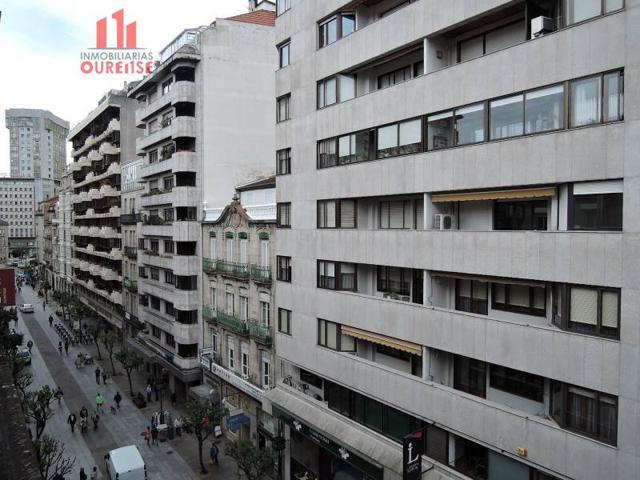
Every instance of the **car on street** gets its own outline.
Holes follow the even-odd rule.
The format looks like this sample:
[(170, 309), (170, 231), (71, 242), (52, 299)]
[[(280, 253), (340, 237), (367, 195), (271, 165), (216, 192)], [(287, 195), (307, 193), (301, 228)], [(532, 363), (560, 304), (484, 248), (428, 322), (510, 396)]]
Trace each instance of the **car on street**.
[(32, 360), (31, 355), (28, 348), (26, 347), (20, 347), (17, 352), (15, 360), (17, 363), (21, 363), (26, 365), (30, 365)]
[(137, 446), (131, 445), (112, 450), (105, 456), (106, 468), (109, 480), (144, 480), (148, 478), (147, 473), (147, 468)]
[(20, 305), (20, 311), (23, 313), (32, 313), (34, 312), (34, 308), (32, 304), (28, 304), (26, 303)]

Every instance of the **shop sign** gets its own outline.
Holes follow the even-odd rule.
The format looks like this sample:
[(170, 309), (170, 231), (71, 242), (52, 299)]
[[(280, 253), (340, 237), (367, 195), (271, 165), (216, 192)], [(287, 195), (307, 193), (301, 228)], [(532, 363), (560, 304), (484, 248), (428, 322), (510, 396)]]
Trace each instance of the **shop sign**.
[(421, 476), (422, 462), (422, 449), (423, 443), (422, 436), (422, 432), (416, 432), (404, 438), (403, 443), (403, 480), (419, 480)]
[(255, 386), (226, 369), (212, 362), (211, 361), (210, 366), (211, 372), (238, 389), (262, 403), (264, 396), (264, 391)]

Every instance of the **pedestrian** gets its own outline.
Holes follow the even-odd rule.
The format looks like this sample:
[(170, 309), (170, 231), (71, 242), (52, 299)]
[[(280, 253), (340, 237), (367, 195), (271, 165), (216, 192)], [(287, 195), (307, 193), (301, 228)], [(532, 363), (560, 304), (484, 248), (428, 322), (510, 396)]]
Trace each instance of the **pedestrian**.
[(64, 395), (62, 390), (60, 386), (59, 385), (54, 393), (55, 398), (58, 400), (58, 404), (60, 405), (62, 397)]
[(176, 395), (175, 391), (171, 393), (170, 398), (173, 407), (174, 406), (175, 408), (176, 400)]
[(120, 409), (120, 403), (122, 399), (122, 397), (119, 391), (118, 391), (114, 397), (114, 400), (117, 406), (117, 409)]
[(50, 327), (54, 326), (53, 325), (53, 322), (54, 320), (52, 315), (50, 315), (48, 319), (49, 321)]
[(83, 418), (87, 418), (88, 416), (88, 409), (84, 406), (83, 406), (80, 411), (80, 417)]
[(46, 305), (46, 301), (43, 301), (43, 310), (45, 310)]
[(58, 345), (58, 349), (61, 356), (62, 354), (63, 345), (61, 341), (59, 341)]
[(213, 464), (217, 465), (219, 464), (218, 459), (219, 450), (216, 444), (212, 442), (210, 450), (211, 463), (213, 466)]
[(182, 430), (182, 423), (178, 416), (174, 420), (174, 426), (175, 432), (177, 436), (181, 436)]
[(69, 342), (66, 338), (64, 344), (65, 353), (68, 357)]
[(144, 438), (148, 446), (150, 447), (151, 431), (149, 425), (146, 430), (143, 433)]
[(99, 367), (96, 367), (95, 372), (95, 376), (96, 382), (99, 386), (100, 382), (100, 377), (101, 371)]
[(27, 346), (28, 348), (30, 354), (33, 346), (33, 341), (31, 340), (30, 339), (27, 343)]
[(82, 480), (88, 480), (87, 474), (85, 473), (84, 468), (81, 468), (79, 474), (79, 479)]
[(96, 396), (96, 411), (98, 411), (101, 413), (103, 413), (102, 407), (104, 402), (104, 398), (103, 397), (99, 392)]
[(148, 383), (145, 389), (146, 394), (147, 398), (147, 403), (150, 403), (151, 401), (152, 388), (150, 383)]
[(102, 376), (103, 384), (106, 385), (107, 383), (107, 374), (106, 370), (103, 369), (102, 372)]
[(98, 478), (97, 466), (96, 468), (94, 465), (90, 479), (91, 480), (97, 480)]
[(70, 413), (67, 420), (67, 423), (70, 425), (72, 433), (74, 433), (74, 430), (76, 422), (76, 417), (74, 413)]
[(100, 417), (97, 411), (92, 415), (91, 419), (93, 423), (94, 427), (94, 431), (98, 429), (98, 424)]
[(152, 443), (156, 445), (158, 445), (158, 435), (159, 433), (156, 426), (154, 425), (151, 430)]

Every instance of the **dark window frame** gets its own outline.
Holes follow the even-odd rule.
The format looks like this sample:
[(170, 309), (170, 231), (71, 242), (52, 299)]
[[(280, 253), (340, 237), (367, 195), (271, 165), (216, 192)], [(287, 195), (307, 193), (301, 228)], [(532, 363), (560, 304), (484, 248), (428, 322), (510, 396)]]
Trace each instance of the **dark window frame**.
[(482, 37), (483, 41), (483, 53), (478, 57), (472, 58), (474, 59), (465, 60), (465, 62), (487, 55), (486, 50), (486, 36), (500, 30), (517, 24), (522, 23), (524, 27), (524, 35), (522, 41), (511, 46), (514, 46), (525, 42), (530, 39), (527, 36), (527, 29), (526, 20), (524, 17), (490, 29), (478, 34), (470, 36), (456, 42), (456, 64), (462, 63), (461, 56), (461, 45), (462, 43)]
[[(480, 279), (461, 279), (457, 278), (455, 281), (455, 310), (476, 314), (488, 315), (488, 307), (489, 283)], [(459, 295), (460, 286), (459, 286), (462, 281), (470, 282), (470, 309), (468, 310), (464, 309), (462, 303), (462, 298), (467, 298)], [(485, 289), (486, 295), (484, 299), (484, 306), (480, 303), (482, 299), (474, 297), (474, 287), (476, 282), (481, 283), (485, 283)]]
[[(292, 336), (291, 329), (291, 323), (292, 311), (287, 309), (282, 308), (278, 308), (278, 332), (288, 335)], [(286, 317), (286, 328), (283, 327), (282, 316), (283, 312)]]
[[(357, 351), (357, 341), (353, 338), (353, 350), (347, 350), (343, 349), (342, 342), (342, 325), (336, 322), (320, 318), (317, 318), (317, 345), (337, 352), (356, 353)], [(327, 338), (328, 340), (328, 324), (335, 325), (336, 329), (336, 347), (334, 348), (328, 345)], [(324, 327), (324, 331), (325, 345), (321, 341), (321, 331)]]
[(454, 356), (453, 388), (460, 391), (486, 399), (487, 387), (487, 368), (489, 368), (489, 364), (483, 361), (459, 355)]
[(544, 403), (544, 387), (545, 381), (544, 377), (499, 365), (489, 365), (489, 387), (495, 389), (540, 403)]
[[(279, 70), (288, 67), (291, 63), (291, 39), (289, 38), (282, 42), (277, 45), (278, 55), (278, 64)], [(286, 50), (286, 59), (287, 61), (286, 66), (283, 62), (285, 56), (284, 54)]]
[(276, 175), (286, 175), (291, 174), (291, 148), (284, 148), (276, 151)]
[[(357, 212), (358, 204), (357, 199), (325, 199), (323, 200), (317, 200), (316, 204), (317, 218), (317, 222), (316, 227), (319, 229), (358, 229), (358, 217)], [(345, 226), (342, 220), (342, 206), (343, 202), (353, 202), (354, 216), (354, 221), (353, 226)], [(335, 203), (335, 226), (327, 226), (327, 208), (331, 201)], [(324, 207), (324, 218), (323, 218), (321, 206), (322, 204)]]
[[(276, 123), (281, 123), (287, 121), (291, 119), (290, 113), (290, 109), (291, 93), (286, 94), (281, 96), (276, 99)], [(284, 118), (280, 118), (280, 108), (281, 102), (286, 102), (285, 109)]]
[[(620, 336), (621, 308), (621, 289), (610, 287), (596, 287), (588, 285), (576, 284), (568, 284), (561, 294), (565, 297), (562, 299), (563, 311), (562, 320), (559, 325), (555, 322), (562, 329), (588, 335), (619, 340)], [(594, 329), (590, 329), (578, 322), (571, 322), (571, 288), (579, 288), (593, 290), (597, 290), (597, 323)], [(602, 327), (602, 292), (616, 293), (618, 298), (617, 307), (617, 326), (615, 333), (608, 333), (602, 329), (611, 327)]]
[[(380, 292), (389, 293), (405, 296), (410, 296), (411, 294), (412, 273), (411, 269), (397, 267), (378, 265), (376, 269), (376, 290)], [(399, 282), (401, 288), (397, 289), (392, 288), (390, 284), (392, 282), (391, 275), (395, 269), (400, 272), (400, 278)]]
[[(498, 231), (547, 231), (549, 226), (550, 204), (549, 199), (545, 198), (543, 199), (538, 198), (534, 199), (528, 199), (498, 200), (494, 200), (492, 209), (493, 217), (493, 230)], [(525, 228), (501, 228), (501, 224), (509, 219), (501, 218), (499, 210), (500, 206), (507, 206), (513, 204), (525, 205), (529, 213), (529, 217), (533, 223)], [(536, 223), (536, 218), (540, 218), (535, 211), (542, 203), (546, 203), (545, 207), (546, 211), (544, 219), (544, 229), (538, 229), (534, 228)], [(527, 217), (525, 214), (525, 220)]]
[(291, 263), (292, 258), (289, 256), (282, 256), (278, 255), (276, 258), (277, 272), (277, 280), (279, 281), (291, 283), (292, 272)]
[(276, 206), (277, 206), (276, 217), (276, 228), (291, 228), (291, 202), (278, 202)]
[[(425, 151), (425, 125), (424, 116), (418, 116), (379, 126), (375, 128), (375, 158), (380, 159), (421, 153)], [(381, 150), (379, 147), (379, 129), (390, 127), (392, 126), (396, 126), (397, 145), (394, 147), (390, 147), (382, 150), (393, 150), (389, 155), (380, 155)], [(420, 141), (408, 144), (400, 144), (400, 128), (402, 124), (413, 122), (417, 120), (420, 122), (419, 133), (420, 131)]]
[[(572, 129), (617, 122), (624, 120), (624, 69), (614, 69), (608, 71), (587, 75), (569, 80), (567, 82), (566, 94), (569, 107), (567, 110), (567, 128)], [(571, 101), (574, 83), (592, 78), (599, 78), (601, 91), (599, 100), (600, 116), (597, 122), (574, 126), (572, 126), (573, 119), (571, 115)], [(617, 104), (618, 118), (609, 120), (604, 120), (605, 108), (604, 109), (605, 101), (604, 77), (618, 72), (618, 87)], [(603, 4), (607, 0), (602, 0)]]
[[(547, 300), (547, 290), (546, 285), (543, 287), (535, 287), (526, 285), (499, 283), (491, 283), (491, 297), (492, 301), (491, 305), (494, 310), (506, 311), (515, 313), (545, 317), (547, 310), (546, 306)], [(529, 307), (510, 304), (510, 291), (512, 286), (525, 287), (529, 289)], [(535, 288), (543, 288), (544, 292), (544, 303), (545, 307), (542, 310), (535, 307)], [(501, 285), (504, 289), (504, 293), (505, 299), (504, 303), (497, 303), (495, 285)]]
[[(573, 192), (573, 185), (569, 185), (568, 208), (568, 230), (575, 231), (623, 231), (624, 194), (620, 192), (614, 193), (590, 194), (582, 195), (575, 195)], [(579, 228), (575, 226), (576, 204), (576, 197), (589, 198), (596, 197), (598, 213), (598, 225), (594, 228)], [(620, 211), (621, 222), (619, 228), (613, 228), (605, 224), (603, 220), (603, 204), (605, 195), (615, 195), (620, 201)]]
[[(357, 291), (357, 264), (348, 262), (340, 262), (325, 260), (317, 260), (317, 288), (339, 291)], [(342, 273), (342, 267), (344, 264), (353, 266), (353, 276), (352, 287), (345, 288), (344, 283), (344, 275), (348, 275)], [(334, 276), (330, 277), (326, 272), (326, 268), (327, 264), (333, 264), (334, 270)], [(333, 282), (329, 281), (333, 278)]]
[[(356, 11), (345, 11), (343, 12), (339, 12), (331, 15), (318, 22), (318, 45), (317, 49), (322, 49), (354, 33), (358, 30), (357, 28)], [(354, 28), (353, 32), (344, 35), (342, 18), (347, 16), (353, 16)], [(328, 34), (325, 26), (334, 20), (336, 21), (336, 39), (330, 43), (328, 40)]]

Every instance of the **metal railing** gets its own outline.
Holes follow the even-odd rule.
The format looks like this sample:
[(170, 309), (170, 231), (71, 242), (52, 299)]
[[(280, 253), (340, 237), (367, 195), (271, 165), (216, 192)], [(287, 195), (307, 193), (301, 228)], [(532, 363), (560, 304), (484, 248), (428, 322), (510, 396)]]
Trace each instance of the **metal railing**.
[(258, 322), (249, 321), (247, 323), (250, 336), (256, 341), (263, 344), (268, 345), (272, 344), (272, 338), (271, 331), (270, 327), (257, 323)]
[(137, 258), (137, 248), (135, 247), (126, 246), (124, 249), (125, 250), (125, 254), (128, 258), (133, 259)]
[(216, 318), (218, 323), (232, 331), (236, 333), (246, 335), (247, 333), (247, 324), (243, 321), (231, 314), (225, 312), (218, 309), (216, 312)]
[(211, 321), (215, 321), (217, 318), (217, 314), (216, 309), (210, 306), (204, 305), (203, 305), (202, 309), (203, 317), (207, 320)]
[(251, 277), (255, 282), (260, 283), (271, 283), (272, 279), (271, 267), (266, 267), (253, 264), (251, 266)]

